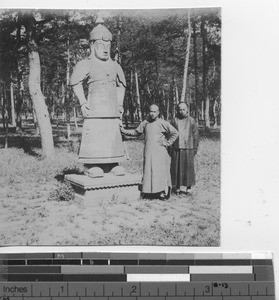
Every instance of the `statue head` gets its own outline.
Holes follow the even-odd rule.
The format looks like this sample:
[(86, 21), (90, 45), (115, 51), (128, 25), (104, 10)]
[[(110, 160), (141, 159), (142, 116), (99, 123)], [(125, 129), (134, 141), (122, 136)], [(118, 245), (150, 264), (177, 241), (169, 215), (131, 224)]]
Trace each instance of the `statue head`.
[(99, 17), (96, 21), (97, 25), (98, 26), (94, 27), (90, 34), (90, 41), (91, 49), (96, 57), (101, 60), (108, 60), (110, 57), (110, 52), (112, 36), (111, 32), (103, 25), (103, 19)]

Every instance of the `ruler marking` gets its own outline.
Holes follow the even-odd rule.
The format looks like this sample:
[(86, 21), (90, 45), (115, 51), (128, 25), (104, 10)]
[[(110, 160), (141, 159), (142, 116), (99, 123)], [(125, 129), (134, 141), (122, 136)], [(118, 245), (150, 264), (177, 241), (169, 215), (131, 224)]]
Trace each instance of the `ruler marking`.
[[(182, 290), (179, 292), (183, 294), (178, 294), (178, 284), (174, 282), (169, 285), (161, 285), (155, 282), (149, 281), (150, 289), (145, 287), (144, 295), (142, 295), (142, 286), (140, 281), (137, 283), (139, 287), (139, 295), (134, 295), (133, 299), (139, 300), (142, 296), (152, 299), (154, 294), (155, 298), (160, 297), (165, 300), (174, 295), (178, 300), (182, 299), (183, 295), (187, 297), (191, 296), (193, 300), (203, 296), (205, 298), (219, 295), (220, 299), (224, 300), (226, 296), (242, 297), (247, 296), (247, 298), (252, 300), (254, 296), (258, 297), (265, 296), (271, 296), (275, 295), (272, 291), (274, 284), (273, 280), (268, 280), (263, 284), (255, 280), (261, 278), (254, 274), (254, 281), (242, 280), (240, 279), (237, 283), (235, 278), (228, 282), (228, 286), (218, 284), (218, 286), (214, 286), (214, 280), (206, 281), (202, 283), (211, 287), (212, 292), (207, 293), (207, 289), (201, 289), (203, 285), (199, 281), (189, 282), (191, 284), (181, 285)], [(47, 280), (43, 277), (36, 278), (35, 269), (28, 267), (29, 262), (25, 258), (25, 267), (23, 264), (19, 270), (18, 274), (11, 274), (10, 284), (21, 285), (20, 281), (24, 281), (25, 278), (30, 281), (29, 284), (30, 289), (28, 295), (10, 290), (12, 297), (13, 297), (24, 300), (28, 297), (34, 298), (38, 297), (52, 299), (67, 297), (72, 297), (69, 292), (71, 287), (71, 293), (74, 294), (74, 290), (76, 290), (76, 299), (83, 300), (83, 296), (88, 297), (92, 297), (88, 290), (89, 287), (84, 286), (85, 290), (82, 292), (82, 284), (79, 291), (79, 288), (78, 279), (76, 283), (76, 288), (72, 287), (72, 282), (60, 282), (64, 285), (66, 283), (66, 290), (61, 289), (58, 281), (56, 282), (36, 282)], [(124, 300), (132, 296), (132, 293), (126, 295), (127, 288), (125, 284), (120, 282), (114, 287), (107, 296), (106, 293), (110, 286), (114, 284), (113, 279), (108, 278), (109, 281), (98, 282), (103, 285), (98, 287), (98, 294), (95, 289), (93, 281), (93, 297), (100, 297), (100, 291), (104, 291), (102, 297), (113, 300), (116, 297), (121, 296)], [(30, 278), (23, 276), (24, 269), (28, 269), (28, 273), (33, 273)], [(123, 264), (124, 275), (128, 271), (127, 266)], [(108, 258), (108, 266), (115, 263)], [(17, 268), (17, 267), (11, 267), (11, 273), (16, 273), (12, 268)], [(84, 266), (82, 259), (81, 262), (81, 266)], [(85, 293), (85, 295), (79, 295), (81, 294), (78, 292)], [(157, 296), (154, 293), (157, 288)], [(61, 264), (65, 263), (61, 259)], [(198, 264), (195, 260), (194, 265)], [(187, 294), (188, 288), (190, 294)], [(46, 295), (48, 290), (49, 296)], [(37, 263), (41, 263), (39, 259)], [(14, 278), (15, 282), (11, 282)], [(18, 291), (21, 287), (17, 287)], [(35, 295), (34, 295), (34, 287), (35, 289)], [(209, 259), (209, 265), (211, 262)], [(270, 277), (265, 278), (270, 279)]]
[(250, 284), (248, 282), (248, 295), (250, 295)]

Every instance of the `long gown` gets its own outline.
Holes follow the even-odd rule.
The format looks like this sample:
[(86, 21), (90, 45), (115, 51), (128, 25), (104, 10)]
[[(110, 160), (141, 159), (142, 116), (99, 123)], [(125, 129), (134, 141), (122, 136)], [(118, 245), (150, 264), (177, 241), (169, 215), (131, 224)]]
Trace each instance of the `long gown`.
[(171, 187), (170, 165), (171, 159), (166, 148), (173, 143), (178, 136), (177, 130), (168, 122), (162, 119), (158, 118), (153, 121), (147, 120), (143, 121), (134, 131), (129, 130), (125, 130), (124, 134), (135, 135), (145, 134), (144, 160), (143, 169), (142, 192), (145, 193), (158, 193), (166, 190), (167, 187)]
[(199, 134), (197, 125), (195, 121), (192, 117), (188, 116), (185, 118), (176, 118), (171, 124), (178, 130), (179, 136), (172, 146), (173, 151), (172, 152), (171, 171), (171, 175), (173, 187), (178, 188), (183, 186), (188, 187), (195, 185), (195, 180), (194, 157), (198, 147), (199, 141)]

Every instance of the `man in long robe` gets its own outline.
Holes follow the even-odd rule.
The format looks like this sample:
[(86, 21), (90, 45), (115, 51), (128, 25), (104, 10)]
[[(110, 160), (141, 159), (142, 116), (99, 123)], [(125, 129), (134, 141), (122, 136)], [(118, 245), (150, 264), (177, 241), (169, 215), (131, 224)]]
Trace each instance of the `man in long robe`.
[(145, 134), (144, 158), (143, 169), (142, 192), (144, 194), (158, 194), (159, 199), (163, 200), (167, 199), (171, 187), (170, 164), (171, 160), (167, 150), (167, 147), (171, 146), (178, 136), (177, 130), (168, 122), (160, 118), (159, 117), (159, 107), (156, 105), (151, 105), (150, 108), (148, 120), (143, 121), (135, 130), (127, 130), (121, 129), (123, 134), (136, 136), (138, 135)]
[(198, 127), (194, 119), (189, 115), (188, 108), (186, 103), (183, 102), (178, 105), (178, 117), (174, 119), (171, 123), (177, 130), (179, 134), (178, 139), (174, 143), (172, 147), (171, 175), (174, 191), (178, 194), (182, 192), (187, 193), (191, 193), (191, 188), (195, 183), (194, 157), (197, 152), (199, 143), (199, 134)]

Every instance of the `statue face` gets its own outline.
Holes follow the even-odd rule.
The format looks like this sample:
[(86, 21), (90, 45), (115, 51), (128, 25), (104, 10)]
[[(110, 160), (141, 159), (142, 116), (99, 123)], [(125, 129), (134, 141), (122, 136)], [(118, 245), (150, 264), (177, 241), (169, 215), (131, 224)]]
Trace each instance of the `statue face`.
[(111, 43), (112, 42), (108, 41), (99, 40), (94, 42), (93, 47), (95, 55), (98, 59), (105, 61), (109, 59), (110, 57), (110, 53)]

